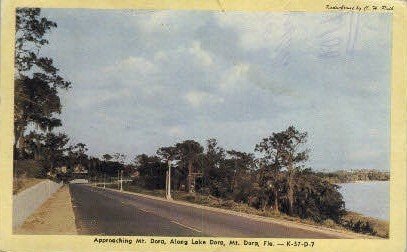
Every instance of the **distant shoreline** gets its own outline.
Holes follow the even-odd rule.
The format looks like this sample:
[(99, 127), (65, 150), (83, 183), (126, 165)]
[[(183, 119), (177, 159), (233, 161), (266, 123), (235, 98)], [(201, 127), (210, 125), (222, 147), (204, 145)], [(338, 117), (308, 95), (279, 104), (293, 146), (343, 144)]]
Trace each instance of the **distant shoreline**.
[(390, 180), (357, 180), (355, 181), (351, 181), (336, 183), (337, 184), (350, 184), (352, 183), (357, 184), (361, 184), (373, 182), (387, 182)]
[(341, 170), (333, 172), (317, 172), (316, 174), (322, 178), (326, 179), (328, 181), (333, 184), (350, 183), (362, 183), (372, 181), (390, 181), (390, 172), (387, 172), (370, 169), (363, 169), (361, 170)]

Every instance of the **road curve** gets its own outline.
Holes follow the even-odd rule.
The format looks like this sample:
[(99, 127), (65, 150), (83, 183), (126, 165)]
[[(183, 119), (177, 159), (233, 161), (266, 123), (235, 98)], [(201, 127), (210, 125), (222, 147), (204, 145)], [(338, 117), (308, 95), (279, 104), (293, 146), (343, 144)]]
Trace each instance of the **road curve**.
[(214, 211), (153, 199), (131, 194), (122, 193), (115, 191), (92, 187), (87, 185), (71, 184), (70, 187), (76, 222), (79, 234), (88, 235), (127, 235), (164, 236), (201, 236), (224, 237), (289, 238), (345, 238), (339, 233), (313, 230), (276, 223), (272, 223), (227, 213)]

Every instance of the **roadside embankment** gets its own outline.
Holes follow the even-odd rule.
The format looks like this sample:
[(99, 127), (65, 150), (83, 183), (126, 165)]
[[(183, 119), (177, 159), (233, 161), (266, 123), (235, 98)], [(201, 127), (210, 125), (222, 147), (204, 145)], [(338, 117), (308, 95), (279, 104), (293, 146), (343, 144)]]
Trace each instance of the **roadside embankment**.
[(46, 181), (46, 179), (32, 178), (24, 178), (26, 177), (18, 178), (16, 176), (13, 180), (13, 195), (15, 195), (35, 185), (44, 181)]
[(22, 226), (15, 230), (15, 234), (29, 234), (38, 235), (42, 234), (61, 235), (68, 235), (77, 234), (75, 222), (75, 218), (71, 201), (71, 196), (69, 190), (69, 186), (63, 186), (55, 193), (30, 216), (25, 221)]
[[(293, 227), (299, 227), (311, 230), (317, 230), (329, 233), (333, 233), (342, 236), (342, 238), (362, 238), (367, 239), (376, 238), (376, 237), (360, 233), (356, 233), (336, 223), (317, 223), (308, 219), (302, 219), (271, 211), (262, 211), (248, 206), (247, 204), (239, 203), (229, 200), (224, 200), (211, 196), (196, 194), (191, 194), (179, 191), (175, 191), (173, 194), (173, 198), (172, 203), (195, 207), (199, 208), (208, 209), (212, 211), (223, 212), (269, 222), (277, 223)], [(133, 185), (127, 184), (123, 186), (123, 193), (128, 193), (153, 199), (167, 201), (164, 196), (165, 192), (162, 190), (149, 190)], [(111, 184), (113, 185), (106, 185), (106, 189), (117, 191), (117, 185)]]
[(54, 193), (64, 184), (62, 183), (57, 183), (50, 180), (45, 180), (13, 196), (13, 229), (18, 227), (32, 214)]

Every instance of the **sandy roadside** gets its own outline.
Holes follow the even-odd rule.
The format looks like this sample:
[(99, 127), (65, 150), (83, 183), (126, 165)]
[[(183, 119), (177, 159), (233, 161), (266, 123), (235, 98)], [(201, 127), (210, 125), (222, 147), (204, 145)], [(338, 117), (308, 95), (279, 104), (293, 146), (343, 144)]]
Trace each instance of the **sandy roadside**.
[(71, 201), (71, 197), (68, 186), (64, 185), (53, 195), (45, 202), (40, 207), (37, 211), (27, 218), (23, 225), (16, 230), (14, 234), (33, 234), (38, 235), (42, 234), (65, 235), (77, 234), (74, 214)]

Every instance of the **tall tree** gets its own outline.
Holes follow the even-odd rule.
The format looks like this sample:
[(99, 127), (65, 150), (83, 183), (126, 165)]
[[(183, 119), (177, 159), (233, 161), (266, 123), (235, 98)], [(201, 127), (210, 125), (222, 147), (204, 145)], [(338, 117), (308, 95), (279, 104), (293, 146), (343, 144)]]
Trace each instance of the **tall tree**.
[(15, 95), (14, 118), (14, 132), (15, 136), (14, 147), (16, 151), (23, 147), (25, 130), (28, 124), (32, 123), (40, 128), (41, 130), (48, 131), (61, 125), (61, 121), (55, 116), (61, 112), (61, 103), (58, 94), (58, 89), (67, 89), (71, 86), (70, 82), (64, 80), (59, 74), (59, 69), (55, 67), (51, 58), (40, 55), (40, 49), (47, 44), (46, 34), (53, 28), (57, 27), (57, 24), (41, 16), (41, 10), (38, 8), (18, 8), (16, 11), (16, 31), (15, 54)]
[(69, 147), (68, 152), (69, 159), (71, 160), (71, 166), (74, 166), (71, 168), (73, 168), (78, 165), (79, 165), (79, 168), (88, 167), (89, 167), (89, 158), (87, 154), (86, 153), (88, 150), (89, 149), (85, 146), (87, 145), (82, 143), (78, 143), (74, 145)]
[(212, 168), (219, 167), (220, 163), (225, 159), (226, 153), (225, 155), (225, 150), (221, 147), (218, 144), (217, 140), (213, 138), (207, 140), (206, 153), (207, 160), (208, 162), (208, 166)]
[(63, 161), (65, 153), (68, 149), (66, 146), (69, 140), (69, 139), (66, 134), (59, 133), (57, 134), (51, 133), (47, 133), (44, 139), (44, 143), (42, 147), (42, 151), (43, 160), (45, 165), (49, 170), (53, 170), (56, 166), (58, 164), (62, 161)]
[(126, 156), (125, 154), (116, 152), (116, 153), (113, 154), (113, 157), (114, 161), (118, 162), (119, 163), (124, 164), (125, 160), (126, 160)]
[(180, 143), (177, 143), (175, 147), (177, 148), (179, 154), (180, 162), (183, 166), (186, 164), (188, 173), (187, 178), (187, 188), (186, 188), (188, 192), (194, 192), (195, 177), (193, 173), (194, 173), (193, 165), (195, 164), (198, 159), (199, 155), (203, 153), (203, 147), (197, 142), (193, 140), (186, 140)]
[(231, 184), (232, 191), (234, 191), (238, 186), (238, 178), (244, 178), (246, 173), (247, 173), (255, 169), (254, 156), (252, 153), (247, 153), (234, 150), (229, 150), (231, 151), (227, 151), (227, 152), (234, 164), (233, 167), (233, 178)]
[(259, 188), (258, 190), (262, 196), (261, 200), (261, 205), (264, 209), (271, 200), (271, 208), (276, 212), (280, 212), (280, 199), (283, 198), (282, 192), (284, 191), (285, 186), (286, 182), (286, 178), (285, 174), (281, 171), (281, 167), (279, 167), (278, 163), (272, 163), (268, 162), (264, 158), (259, 160), (258, 161), (259, 165), (258, 176), (258, 182)]
[(206, 145), (206, 150), (205, 154), (203, 158), (202, 167), (203, 176), (199, 184), (200, 187), (205, 189), (207, 192), (217, 196), (222, 195), (225, 190), (223, 190), (225, 176), (221, 176), (222, 171), (221, 168), (221, 164), (225, 158), (226, 154), (224, 149), (218, 145), (216, 138), (212, 138), (207, 140)]
[(141, 154), (136, 157), (134, 161), (135, 166), (139, 173), (141, 179), (144, 184), (143, 186), (149, 189), (161, 189), (165, 188), (165, 173), (167, 169), (166, 164), (162, 162), (159, 157), (155, 156), (149, 156), (145, 154)]
[(30, 131), (30, 133), (25, 137), (25, 141), (24, 146), (25, 146), (25, 150), (24, 152), (29, 155), (28, 159), (40, 160), (42, 158), (43, 154), (42, 155), (43, 147), (43, 142), (45, 137), (44, 134), (39, 133), (34, 131)]
[(176, 159), (179, 155), (178, 149), (174, 146), (171, 146), (167, 147), (162, 147), (157, 150), (157, 155), (165, 162), (170, 162)]
[(295, 127), (291, 126), (285, 130), (278, 133), (273, 133), (272, 136), (263, 139), (260, 143), (256, 145), (255, 150), (263, 154), (263, 160), (267, 163), (273, 166), (276, 171), (287, 169), (287, 190), (288, 212), (291, 216), (293, 214), (294, 206), (293, 208), (294, 200), (294, 185), (295, 187), (294, 179), (296, 171), (300, 169), (302, 164), (308, 159), (308, 149), (304, 149), (303, 145), (307, 142), (307, 133), (298, 131)]
[(102, 157), (105, 162), (107, 162), (113, 159), (113, 156), (109, 154), (107, 154), (107, 153), (102, 156)]

